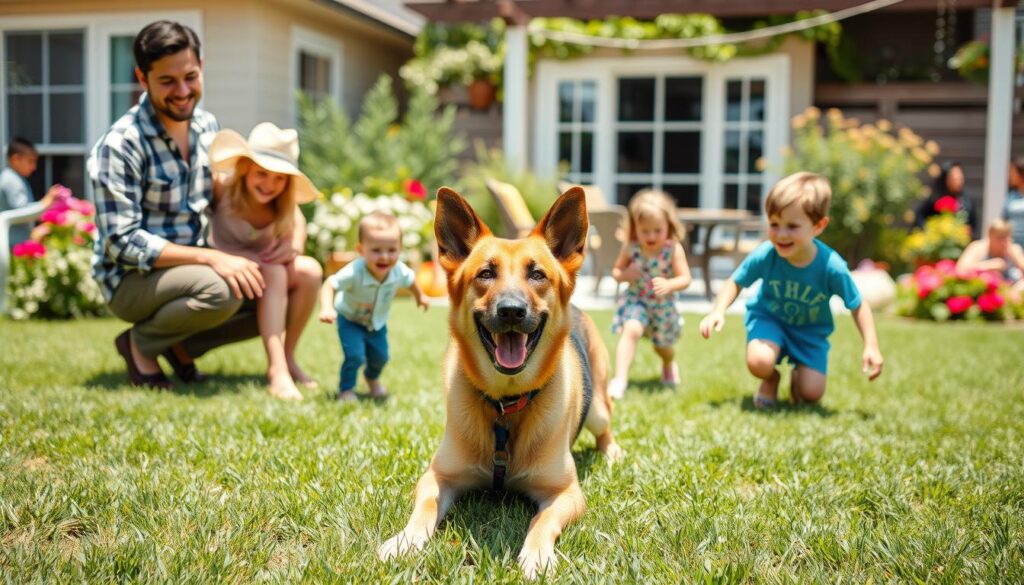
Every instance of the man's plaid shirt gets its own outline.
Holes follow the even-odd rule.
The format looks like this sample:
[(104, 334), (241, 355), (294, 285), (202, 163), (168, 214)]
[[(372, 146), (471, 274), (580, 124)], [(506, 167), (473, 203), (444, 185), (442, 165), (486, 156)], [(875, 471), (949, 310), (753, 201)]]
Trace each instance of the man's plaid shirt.
[(88, 173), (93, 184), (98, 234), (94, 249), (92, 272), (108, 303), (127, 272), (134, 269), (147, 273), (168, 242), (192, 246), (204, 246), (205, 211), (212, 199), (213, 182), (206, 150), (219, 125), (214, 115), (196, 108), (190, 123), (190, 159), (187, 163), (157, 117), (148, 96), (144, 93), (138, 104), (117, 120), (93, 148), (88, 163)]

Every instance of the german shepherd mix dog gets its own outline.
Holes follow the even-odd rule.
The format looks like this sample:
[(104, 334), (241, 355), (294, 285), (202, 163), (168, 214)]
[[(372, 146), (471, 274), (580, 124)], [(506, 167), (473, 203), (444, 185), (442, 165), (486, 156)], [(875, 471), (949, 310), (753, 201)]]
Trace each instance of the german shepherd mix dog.
[(518, 561), (529, 579), (555, 566), (554, 544), (564, 527), (583, 513), (585, 507), (571, 448), (583, 425), (596, 437), (596, 446), (611, 462), (623, 456), (610, 427), (612, 404), (607, 394), (608, 354), (591, 319), (568, 303), (583, 259), (588, 223), (583, 189), (575, 187), (562, 194), (528, 237), (516, 240), (495, 238), (463, 198), (451, 189), (441, 188), (437, 196), (435, 232), (450, 297), (450, 341), (443, 367), (447, 423), (440, 447), (416, 487), (414, 509), (406, 528), (379, 547), (379, 556), (385, 560), (423, 547), (457, 496), (465, 490), (487, 487), (520, 491), (537, 502), (539, 509), (531, 523)]

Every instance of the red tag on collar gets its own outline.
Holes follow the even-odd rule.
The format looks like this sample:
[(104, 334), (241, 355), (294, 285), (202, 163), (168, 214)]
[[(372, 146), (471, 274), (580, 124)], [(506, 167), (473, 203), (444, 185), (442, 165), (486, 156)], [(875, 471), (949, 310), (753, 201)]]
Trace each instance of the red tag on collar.
[(511, 414), (519, 411), (526, 407), (529, 403), (529, 398), (528, 394), (521, 394), (515, 402), (507, 403), (504, 401), (500, 401), (501, 407), (501, 412), (504, 414)]

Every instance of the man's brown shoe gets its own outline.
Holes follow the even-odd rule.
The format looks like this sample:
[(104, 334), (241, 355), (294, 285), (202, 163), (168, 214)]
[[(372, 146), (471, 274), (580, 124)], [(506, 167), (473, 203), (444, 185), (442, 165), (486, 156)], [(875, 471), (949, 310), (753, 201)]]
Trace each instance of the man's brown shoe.
[(160, 390), (168, 390), (173, 388), (173, 384), (167, 378), (162, 371), (152, 374), (143, 374), (138, 368), (132, 356), (131, 350), (130, 333), (130, 328), (119, 335), (115, 340), (115, 346), (119, 354), (124, 358), (127, 368), (129, 380), (133, 386), (148, 387)]

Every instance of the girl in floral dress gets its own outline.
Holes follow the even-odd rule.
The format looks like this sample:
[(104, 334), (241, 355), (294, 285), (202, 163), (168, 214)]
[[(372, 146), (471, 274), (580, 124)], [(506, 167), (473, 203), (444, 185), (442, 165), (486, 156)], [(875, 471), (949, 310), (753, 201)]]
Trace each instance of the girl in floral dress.
[(613, 398), (622, 398), (628, 383), (629, 368), (634, 358), (638, 341), (642, 337), (649, 337), (663, 362), (661, 380), (664, 385), (675, 386), (679, 381), (679, 373), (675, 358), (674, 346), (681, 332), (680, 316), (675, 306), (676, 294), (688, 287), (692, 279), (681, 242), (685, 233), (677, 218), (677, 212), (673, 201), (667, 193), (655, 190), (642, 190), (634, 196), (628, 205), (628, 234), (611, 274), (616, 281), (630, 284), (617, 309), (613, 324), (613, 333), (621, 334), (616, 353), (615, 377), (609, 382), (609, 395)]

